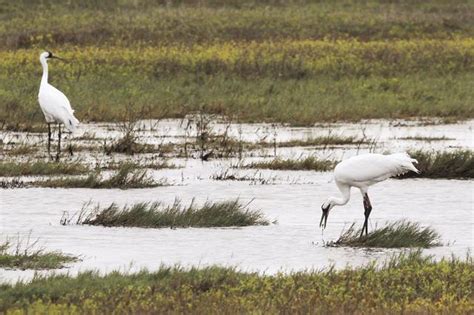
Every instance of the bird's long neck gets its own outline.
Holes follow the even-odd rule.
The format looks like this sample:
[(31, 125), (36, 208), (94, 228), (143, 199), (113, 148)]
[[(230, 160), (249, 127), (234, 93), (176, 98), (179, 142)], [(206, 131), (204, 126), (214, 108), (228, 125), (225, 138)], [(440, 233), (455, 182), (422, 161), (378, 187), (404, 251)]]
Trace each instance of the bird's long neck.
[(42, 65), (43, 69), (43, 73), (41, 83), (41, 85), (47, 84), (48, 82), (48, 66), (47, 62), (45, 58), (40, 58), (40, 61)]
[(336, 183), (341, 193), (342, 197), (332, 197), (332, 200), (335, 205), (339, 205), (339, 206), (347, 204), (350, 199), (350, 188), (349, 186), (338, 183)]

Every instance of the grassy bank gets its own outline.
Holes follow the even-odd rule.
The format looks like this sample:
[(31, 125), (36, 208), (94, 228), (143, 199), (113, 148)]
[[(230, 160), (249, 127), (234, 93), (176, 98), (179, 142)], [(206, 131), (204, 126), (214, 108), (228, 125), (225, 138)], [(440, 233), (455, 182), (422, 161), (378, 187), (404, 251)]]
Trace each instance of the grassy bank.
[(402, 220), (393, 223), (389, 223), (382, 227), (378, 227), (372, 231), (367, 235), (360, 236), (360, 230), (355, 229), (355, 224), (353, 224), (346, 230), (342, 234), (337, 241), (328, 243), (328, 246), (368, 247), (389, 248), (414, 247), (428, 248), (440, 245), (440, 236), (436, 231), (429, 227), (422, 227), (417, 223), (410, 222)]
[(274, 144), (268, 143), (269, 146), (286, 147), (311, 146), (321, 146), (344, 145), (358, 144), (357, 145), (369, 143), (370, 139), (359, 138), (352, 136), (340, 136), (330, 134), (326, 136), (315, 137), (311, 137), (306, 139), (298, 139), (281, 142), (277, 142)]
[(277, 158), (273, 160), (269, 161), (256, 162), (242, 165), (243, 168), (265, 169), (280, 170), (306, 170), (321, 171), (321, 172), (334, 170), (333, 169), (336, 163), (330, 160), (321, 160), (317, 158), (313, 157), (309, 157), (297, 160), (287, 159), (281, 159)]
[(92, 209), (82, 209), (77, 223), (91, 225), (134, 227), (154, 228), (173, 227), (221, 227), (259, 225), (268, 225), (269, 223), (260, 211), (251, 210), (237, 200), (232, 201), (218, 202), (207, 202), (203, 205), (199, 207), (192, 203), (188, 206), (183, 206), (181, 203), (177, 202), (170, 206), (165, 206), (158, 202), (150, 203), (139, 203), (121, 208), (119, 208), (115, 203), (105, 208), (96, 207)]
[(148, 173), (147, 170), (137, 169), (135, 163), (121, 163), (116, 172), (105, 179), (101, 172), (97, 171), (92, 172), (86, 177), (65, 177), (55, 178), (33, 182), (33, 186), (53, 188), (81, 188), (106, 189), (117, 188), (122, 189), (145, 188), (155, 187), (165, 185), (165, 183), (155, 181)]
[(10, 239), (0, 243), (0, 268), (11, 269), (34, 269), (38, 270), (43, 269), (54, 269), (63, 268), (65, 264), (77, 261), (77, 257), (64, 254), (58, 251), (47, 251), (37, 246), (37, 241), (30, 242), (29, 237), (24, 245), (21, 239), (17, 239), (15, 242)]
[(70, 63), (50, 62), (50, 81), (67, 94), (80, 120), (111, 121), (121, 120), (126, 106), (131, 106), (145, 118), (178, 117), (200, 110), (209, 113), (231, 116), (240, 121), (274, 121), (302, 125), (339, 120), (359, 120), (363, 118), (404, 118), (416, 116), (436, 116), (462, 118), (472, 118), (474, 97), (469, 84), (473, 79), (473, 5), (469, 2), (447, 3), (441, 0), (424, 3), (405, 1), (387, 3), (375, 1), (356, 2), (310, 1), (198, 1), (159, 2), (143, 1), (89, 1), (79, 4), (44, 1), (40, 3), (24, 0), (13, 3), (4, 2), (0, 11), (0, 41), (4, 44), (0, 50), (0, 122), (4, 128), (27, 129), (43, 120), (36, 98), (41, 71), (37, 56), (41, 49), (47, 48), (69, 59)]
[(0, 176), (30, 176), (53, 175), (57, 175), (61, 174), (66, 175), (72, 175), (83, 174), (89, 171), (87, 167), (79, 163), (75, 162), (60, 162), (62, 163), (39, 161), (31, 161), (26, 162), (4, 162), (0, 163)]
[(164, 267), (154, 272), (143, 271), (136, 274), (126, 275), (115, 272), (105, 276), (92, 272), (84, 272), (74, 278), (66, 275), (35, 278), (31, 283), (2, 284), (0, 292), (0, 312), (59, 313), (109, 313), (115, 310), (131, 313), (190, 313), (213, 314), (246, 313), (446, 313), (468, 314), (474, 310), (473, 293), (474, 266), (472, 258), (443, 260), (438, 262), (429, 257), (422, 257), (419, 251), (393, 258), (379, 269), (371, 265), (337, 271), (331, 268), (323, 271), (311, 271), (271, 276), (240, 272), (234, 269), (214, 267), (184, 269), (178, 267), (170, 268)]

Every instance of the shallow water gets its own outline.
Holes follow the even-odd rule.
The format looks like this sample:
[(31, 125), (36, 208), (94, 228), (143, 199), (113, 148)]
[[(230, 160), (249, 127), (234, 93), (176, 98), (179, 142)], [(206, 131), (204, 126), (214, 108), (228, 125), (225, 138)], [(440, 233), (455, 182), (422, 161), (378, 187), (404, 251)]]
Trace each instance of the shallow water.
[[(1, 225), (4, 235), (26, 235), (31, 232), (33, 238), (39, 237), (45, 248), (82, 256), (83, 261), (72, 265), (68, 272), (90, 269), (97, 269), (101, 271), (121, 270), (156, 269), (162, 264), (201, 265), (214, 264), (236, 266), (243, 270), (255, 270), (269, 273), (327, 267), (330, 263), (340, 267), (347, 265), (359, 265), (374, 259), (388, 256), (393, 250), (370, 251), (362, 249), (323, 248), (323, 241), (335, 240), (344, 228), (356, 220), (361, 225), (363, 218), (362, 200), (358, 191), (353, 190), (353, 197), (348, 205), (331, 211), (327, 229), (322, 233), (318, 226), (320, 215), (320, 205), (328, 195), (336, 193), (335, 185), (330, 182), (330, 174), (303, 172), (290, 173), (306, 173), (312, 184), (250, 185), (244, 182), (218, 182), (205, 180), (186, 185), (135, 190), (39, 189), (22, 189), (0, 190), (2, 204)], [(448, 245), (427, 250), (424, 253), (446, 256), (452, 253), (463, 256), (473, 244), (472, 225), (473, 185), (472, 181), (407, 179), (403, 180), (389, 180), (372, 188), (370, 192), (374, 208), (371, 216), (370, 229), (378, 224), (403, 218), (434, 227), (442, 236), (442, 242)], [(252, 200), (251, 207), (262, 210), (267, 218), (279, 222), (268, 226), (233, 228), (146, 229), (138, 228), (111, 228), (80, 226), (61, 226), (59, 221), (64, 211), (72, 213), (80, 209), (83, 203), (92, 198), (104, 206), (114, 202), (121, 204), (155, 200), (171, 203), (177, 197), (187, 204), (194, 196), (197, 202), (224, 200), (238, 197), (244, 202)], [(9, 271), (2, 270), (0, 274), (3, 281), (29, 277), (34, 273), (30, 271)]]
[[(321, 213), (320, 206), (327, 197), (339, 194), (330, 174), (304, 171), (230, 170), (234, 173), (267, 179), (268, 185), (261, 185), (257, 182), (213, 181), (211, 177), (237, 163), (235, 159), (204, 162), (197, 160), (173, 159), (184, 168), (155, 171), (151, 173), (157, 178), (167, 178), (174, 186), (132, 190), (50, 189), (41, 188), (0, 190), (0, 233), (4, 236), (27, 236), (30, 232), (32, 238), (40, 238), (41, 245), (49, 250), (58, 250), (80, 256), (82, 261), (58, 272), (76, 273), (81, 270), (95, 269), (105, 272), (118, 269), (126, 271), (144, 268), (155, 269), (162, 265), (178, 264), (186, 266), (222, 265), (235, 266), (239, 269), (269, 273), (327, 267), (332, 264), (339, 268), (347, 265), (356, 266), (375, 259), (384, 259), (398, 250), (372, 250), (323, 247), (324, 241), (335, 240), (352, 222), (363, 223), (362, 198), (357, 190), (352, 190), (352, 198), (348, 205), (334, 209), (330, 214), (327, 229), (322, 233), (318, 226)], [(403, 180), (389, 180), (372, 187), (369, 193), (374, 207), (369, 228), (403, 218), (431, 226), (441, 234), (444, 245), (423, 251), (440, 257), (452, 255), (464, 256), (473, 246), (473, 209), (474, 181), (449, 180), (407, 179)], [(171, 204), (177, 197), (187, 204), (195, 197), (197, 202), (225, 200), (238, 198), (244, 203), (252, 200), (250, 208), (261, 209), (270, 221), (277, 220), (277, 225), (237, 228), (144, 229), (138, 228), (111, 228), (80, 226), (63, 226), (58, 223), (64, 211), (74, 213), (90, 200), (105, 206), (115, 202), (121, 205), (142, 201), (160, 201)], [(444, 150), (455, 148), (474, 148), (472, 133), (472, 120), (458, 125), (433, 125), (425, 126), (409, 123), (396, 124), (382, 121), (371, 121), (364, 124), (349, 124), (331, 125), (331, 134), (350, 136), (377, 138), (377, 151), (398, 151), (418, 148)], [(277, 148), (277, 155), (283, 157), (308, 155), (331, 156), (337, 159), (370, 150), (353, 146), (339, 146), (335, 148)], [(153, 132), (144, 131), (141, 136), (143, 142), (165, 141), (180, 142), (183, 135), (177, 125), (179, 121), (161, 121)], [(328, 135), (328, 127), (298, 128), (278, 126), (277, 141), (283, 141)], [(256, 124), (239, 127), (234, 125), (229, 132), (247, 141), (262, 141), (262, 134), (267, 133), (266, 140), (271, 141), (272, 125)], [(93, 131), (97, 137), (112, 137), (121, 135), (108, 124), (82, 125), (79, 134)], [(33, 271), (17, 271), (0, 269), (0, 281), (12, 281), (31, 278)], [(3, 144), (13, 141), (43, 141), (43, 135), (3, 133)], [(428, 142), (396, 139), (411, 136), (445, 137), (450, 140)], [(217, 130), (225, 125), (214, 125)]]

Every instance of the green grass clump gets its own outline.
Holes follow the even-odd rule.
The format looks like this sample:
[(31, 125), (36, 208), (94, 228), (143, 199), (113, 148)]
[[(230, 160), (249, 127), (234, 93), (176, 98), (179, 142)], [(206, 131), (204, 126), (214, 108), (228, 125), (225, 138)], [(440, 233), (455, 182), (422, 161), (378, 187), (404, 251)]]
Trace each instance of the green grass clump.
[(81, 178), (71, 177), (65, 177), (35, 182), (33, 185), (41, 187), (58, 188), (101, 188), (106, 189), (117, 188), (121, 189), (144, 188), (150, 188), (164, 185), (165, 183), (157, 182), (149, 176), (147, 170), (136, 169), (136, 164), (132, 163), (123, 163), (117, 171), (113, 175), (106, 179), (104, 179), (102, 174), (97, 171), (90, 174), (86, 177)]
[(390, 223), (381, 228), (377, 228), (366, 235), (360, 236), (360, 231), (355, 229), (355, 224), (353, 224), (341, 235), (337, 241), (328, 243), (328, 246), (370, 247), (389, 248), (416, 247), (427, 248), (441, 245), (439, 243), (440, 235), (430, 227), (422, 227), (417, 223), (416, 223), (403, 220)]
[(77, 162), (62, 162), (29, 161), (25, 162), (4, 162), (0, 163), (0, 176), (29, 176), (52, 175), (64, 174), (65, 175), (74, 175), (86, 173), (89, 169), (85, 166)]
[(413, 172), (412, 171), (399, 177), (403, 178), (415, 177), (434, 178), (461, 179), (469, 179), (474, 178), (474, 151), (468, 150), (459, 150), (451, 152), (427, 152), (419, 150), (409, 153), (411, 157), (417, 159), (418, 163), (416, 166), (420, 171), (419, 175)]
[(278, 170), (308, 170), (319, 171), (323, 172), (332, 170), (335, 166), (336, 162), (329, 160), (321, 160), (315, 157), (309, 157), (297, 160), (289, 159), (281, 159), (277, 158), (273, 160), (269, 161), (257, 162), (241, 166), (244, 168), (267, 169)]
[(131, 206), (126, 206), (120, 209), (115, 203), (106, 208), (102, 209), (98, 206), (86, 214), (87, 210), (83, 209), (83, 213), (78, 221), (79, 224), (110, 226), (135, 227), (153, 228), (174, 227), (223, 227), (238, 226), (261, 225), (267, 225), (270, 223), (263, 218), (263, 214), (259, 211), (250, 210), (236, 199), (235, 201), (215, 202), (207, 202), (200, 207), (196, 207), (192, 202), (187, 208), (176, 201), (172, 206), (163, 206), (160, 202), (146, 203), (138, 203)]
[(13, 244), (11, 240), (7, 240), (0, 243), (0, 268), (11, 269), (33, 269), (37, 270), (42, 269), (56, 269), (65, 267), (65, 264), (72, 262), (77, 261), (77, 257), (66, 255), (58, 251), (49, 252), (42, 249), (35, 249), (37, 241), (30, 244), (26, 244), (22, 248), (20, 239), (17, 244)]
[(373, 264), (355, 268), (348, 267), (339, 271), (332, 268), (320, 271), (306, 271), (287, 274), (266, 275), (241, 272), (234, 269), (213, 266), (201, 268), (163, 267), (154, 272), (144, 271), (133, 274), (123, 274), (118, 272), (102, 275), (97, 272), (84, 272), (75, 277), (67, 275), (36, 276), (31, 282), (8, 283), (0, 284), (0, 312), (16, 313), (130, 313), (181, 314), (185, 313), (202, 314), (359, 314), (392, 314), (396, 313), (421, 314), (443, 313), (448, 314), (468, 314), (474, 312), (473, 295), (474, 264), (471, 257), (464, 259), (453, 258), (436, 261), (431, 257), (423, 257), (420, 251), (395, 256), (378, 268)]

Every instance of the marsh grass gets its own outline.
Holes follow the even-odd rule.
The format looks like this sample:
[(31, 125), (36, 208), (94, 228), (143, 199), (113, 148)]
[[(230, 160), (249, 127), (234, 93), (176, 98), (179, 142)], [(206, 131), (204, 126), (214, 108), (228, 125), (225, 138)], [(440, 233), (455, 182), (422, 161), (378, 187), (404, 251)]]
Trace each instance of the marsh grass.
[(148, 174), (147, 170), (140, 169), (136, 169), (136, 164), (132, 163), (123, 163), (112, 176), (105, 179), (102, 173), (98, 171), (92, 172), (86, 177), (64, 177), (39, 181), (33, 183), (34, 186), (54, 188), (96, 188), (106, 189), (117, 188), (121, 189), (144, 188), (148, 188), (166, 185), (166, 182), (157, 182)]
[(183, 206), (179, 201), (175, 201), (171, 206), (165, 206), (158, 202), (139, 203), (129, 206), (120, 207), (114, 203), (105, 208), (100, 208), (98, 205), (90, 209), (87, 203), (78, 216), (77, 224), (98, 225), (109, 227), (115, 226), (126, 227), (160, 228), (169, 227), (173, 228), (180, 227), (224, 227), (258, 225), (268, 225), (269, 223), (260, 211), (250, 210), (247, 205), (243, 205), (237, 200), (232, 201), (214, 202), (207, 202), (198, 207), (193, 202), (188, 206)]
[(241, 175), (233, 172), (229, 169), (225, 169), (212, 175), (211, 178), (212, 180), (221, 181), (248, 181), (252, 185), (258, 184), (262, 185), (266, 185), (271, 184), (276, 180), (276, 176), (264, 177), (261, 172), (257, 170), (254, 174), (245, 175)]
[(103, 169), (110, 170), (118, 170), (122, 168), (123, 168), (123, 164), (129, 164), (129, 166), (127, 167), (138, 169), (152, 169), (156, 170), (165, 169), (174, 169), (179, 168), (179, 166), (169, 162), (169, 161), (164, 160), (162, 161), (148, 161), (142, 162), (140, 161), (112, 162), (103, 167)]
[(326, 160), (321, 160), (315, 157), (310, 156), (303, 159), (294, 160), (292, 159), (282, 159), (278, 158), (268, 161), (256, 162), (242, 165), (243, 168), (268, 169), (277, 170), (308, 170), (319, 171), (323, 172), (332, 170), (336, 164), (336, 161)]
[(0, 176), (30, 176), (53, 175), (63, 174), (64, 175), (71, 175), (84, 174), (90, 170), (84, 165), (77, 162), (49, 162), (43, 161), (37, 160), (39, 161), (15, 162), (4, 162), (0, 163)]
[(24, 188), (29, 186), (28, 183), (26, 183), (18, 178), (12, 178), (14, 179), (4, 180), (0, 180), (0, 188), (3, 189), (9, 189), (20, 188)]
[(417, 159), (418, 163), (416, 166), (420, 171), (419, 175), (413, 172), (410, 172), (397, 178), (407, 178), (414, 177), (435, 178), (460, 179), (469, 179), (474, 178), (474, 151), (466, 149), (467, 150), (460, 150), (449, 152), (431, 152), (421, 151), (421, 150), (409, 152), (411, 157)]
[[(462, 1), (454, 2), (432, 1), (421, 4), (407, 1), (391, 2), (370, 1), (358, 2), (311, 1), (247, 0), (217, 1), (213, 0), (199, 1), (115, 1), (100, 1), (60, 2), (50, 0), (38, 2), (22, 0), (4, 4), (0, 15), (5, 26), (0, 32), (0, 40), (7, 50), (40, 47), (55, 47), (67, 44), (81, 46), (127, 45), (131, 46), (148, 45), (158, 46), (162, 43), (176, 42), (186, 44), (219, 41), (247, 41), (278, 40), (291, 38), (310, 39), (344, 39), (353, 38), (361, 41), (428, 38), (462, 38), (472, 36), (472, 4)], [(55, 12), (49, 12), (53, 6)], [(34, 18), (38, 23), (31, 23)], [(184, 20), (188, 23), (177, 23)]]
[(8, 239), (0, 243), (0, 268), (11, 269), (19, 269), (23, 270), (28, 269), (33, 269), (37, 270), (42, 269), (57, 269), (65, 267), (65, 264), (77, 261), (77, 257), (64, 254), (58, 251), (47, 251), (43, 248), (39, 248), (38, 244), (39, 240), (31, 240), (30, 235), (29, 235), (23, 239), (19, 237), (16, 240)]
[[(149, 115), (143, 118), (159, 117), (180, 118), (199, 110), (218, 115), (238, 115), (242, 122), (284, 122), (302, 126), (324, 121), (349, 120), (354, 121), (366, 118), (404, 118), (416, 116), (474, 118), (473, 99), (469, 82), (473, 81), (473, 32), (472, 3), (464, 1), (449, 4), (445, 1), (416, 2), (370, 1), (217, 1), (103, 1), (69, 2), (21, 0), (9, 3), (3, 0), (0, 12), (0, 91), (0, 126), (5, 129), (22, 130), (46, 125), (36, 100), (37, 82), (30, 78), (42, 76), (37, 58), (39, 50), (48, 48), (74, 61), (67, 64), (51, 63), (51, 82), (66, 93), (81, 121), (123, 121), (122, 110), (132, 98), (136, 109), (146, 108)], [(137, 151), (124, 143), (116, 145), (116, 150), (128, 152)]]
[(104, 143), (104, 150), (107, 155), (114, 153), (121, 153), (131, 155), (142, 153), (147, 153), (156, 151), (153, 146), (145, 144), (139, 143), (138, 126), (138, 121), (139, 117), (143, 119), (145, 118), (144, 113), (142, 113), (142, 117), (136, 110), (136, 108), (132, 108), (132, 105), (128, 104), (124, 111), (122, 120), (119, 124), (119, 129), (122, 131), (123, 135), (108, 146)]
[(453, 138), (449, 138), (445, 136), (438, 137), (434, 137), (416, 136), (411, 136), (407, 137), (401, 137), (396, 139), (403, 140), (424, 141), (429, 142), (435, 141), (439, 141), (456, 140)]
[(356, 229), (354, 223), (346, 230), (341, 235), (337, 241), (328, 243), (327, 246), (334, 247), (342, 246), (353, 247), (367, 247), (390, 248), (408, 248), (415, 247), (428, 248), (441, 245), (440, 240), (440, 236), (435, 230), (430, 227), (421, 227), (419, 223), (410, 222), (405, 220), (401, 220), (391, 223), (389, 223), (382, 227), (376, 228), (367, 235), (360, 236), (360, 230)]
[(361, 144), (369, 143), (369, 140), (364, 139), (360, 139), (356, 137), (352, 136), (345, 136), (327, 135), (329, 136), (324, 136), (305, 139), (300, 139), (282, 142), (278, 142), (276, 143), (278, 147), (281, 147), (314, 146), (342, 145)]
[(144, 270), (133, 274), (125, 274), (117, 271), (104, 275), (94, 271), (82, 272), (75, 277), (60, 274), (45, 276), (38, 275), (30, 282), (6, 283), (0, 285), (0, 312), (13, 313), (110, 313), (114, 312), (168, 314), (192, 313), (197, 314), (296, 314), (393, 314), (397, 313), (430, 314), (440, 313), (461, 314), (472, 314), (472, 304), (474, 263), (470, 256), (464, 259), (452, 258), (437, 260), (429, 256), (423, 256), (420, 251), (412, 251), (393, 256), (384, 263), (372, 263), (356, 268), (347, 267), (341, 270), (330, 268), (317, 271), (306, 271), (269, 275), (260, 273), (242, 272), (235, 269), (214, 266), (197, 268), (171, 267), (163, 266), (153, 272)]
[(37, 152), (39, 148), (28, 144), (20, 144), (18, 145), (17, 145), (8, 150), (2, 150), (9, 155), (13, 156), (26, 155), (31, 155)]

